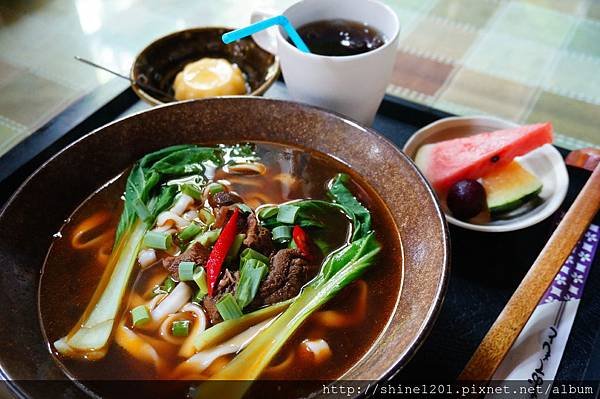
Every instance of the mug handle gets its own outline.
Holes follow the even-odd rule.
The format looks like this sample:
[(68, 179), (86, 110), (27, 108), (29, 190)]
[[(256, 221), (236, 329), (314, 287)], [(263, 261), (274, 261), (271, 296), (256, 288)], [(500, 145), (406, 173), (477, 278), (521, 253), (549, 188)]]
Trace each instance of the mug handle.
[[(252, 37), (259, 47), (272, 54), (275, 55), (277, 54), (277, 40), (275, 35), (275, 31), (272, 27), (259, 32), (252, 35)], [(251, 15), (251, 23), (253, 24), (272, 17), (276, 15), (275, 11), (271, 10), (254, 10)]]

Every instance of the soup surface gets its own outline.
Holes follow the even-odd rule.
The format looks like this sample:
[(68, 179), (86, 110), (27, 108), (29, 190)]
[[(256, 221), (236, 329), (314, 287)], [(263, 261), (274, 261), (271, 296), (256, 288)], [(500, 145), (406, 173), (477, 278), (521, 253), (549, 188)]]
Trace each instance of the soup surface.
[[(320, 384), (285, 384), (290, 380), (318, 381), (336, 379), (358, 362), (375, 342), (390, 318), (398, 299), (402, 274), (402, 254), (400, 238), (389, 211), (375, 191), (346, 165), (326, 155), (302, 148), (260, 142), (254, 144), (255, 155), (266, 168), (260, 173), (235, 173), (226, 167), (216, 169), (211, 180), (218, 181), (242, 199), (252, 210), (264, 204), (279, 204), (298, 199), (327, 199), (328, 185), (338, 173), (347, 173), (351, 179), (347, 186), (352, 193), (372, 214), (372, 229), (381, 246), (374, 265), (308, 317), (277, 353), (259, 378), (282, 381), (281, 392), (287, 392), (286, 396), (305, 395)], [(184, 360), (178, 351), (179, 346), (156, 343), (160, 359), (160, 367), (157, 362), (140, 361), (121, 343), (114, 342), (115, 331), (104, 357), (91, 361), (84, 356), (74, 358), (59, 353), (53, 343), (65, 336), (80, 319), (99, 284), (113, 247), (117, 225), (123, 208), (122, 195), (128, 173), (124, 173), (102, 187), (80, 206), (61, 229), (49, 251), (41, 278), (39, 297), (41, 323), (53, 355), (68, 375), (79, 380), (148, 380), (201, 379), (223, 368), (236, 354), (227, 354), (218, 357), (202, 373), (187, 375), (174, 373)], [(168, 278), (168, 271), (161, 267), (142, 268), (135, 264), (117, 319), (121, 328), (131, 326), (133, 316), (130, 311)], [(345, 244), (349, 233), (344, 222), (332, 216), (326, 219), (325, 240), (335, 247)], [(329, 348), (328, 355), (317, 360), (317, 349), (309, 356), (310, 349), (303, 346), (307, 342), (325, 342)], [(149, 343), (157, 342), (162, 337), (147, 332)], [(249, 396), (261, 396), (260, 390), (254, 389)], [(102, 392), (102, 384), (93, 386)], [(313, 261), (320, 262), (324, 257), (316, 257)]]

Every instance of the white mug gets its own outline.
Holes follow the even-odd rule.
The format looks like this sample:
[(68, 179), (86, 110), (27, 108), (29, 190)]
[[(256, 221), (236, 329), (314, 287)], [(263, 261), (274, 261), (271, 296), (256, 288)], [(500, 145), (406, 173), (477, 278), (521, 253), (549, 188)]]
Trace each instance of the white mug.
[[(376, 0), (302, 0), (282, 12), (296, 29), (310, 22), (332, 19), (343, 19), (364, 23), (378, 30), (385, 37), (385, 45), (361, 54), (349, 56), (326, 56), (304, 53), (288, 42), (283, 28), (258, 33), (252, 36), (259, 46), (279, 57), (284, 78), (290, 94), (293, 99), (335, 111), (350, 117), (365, 125), (371, 125), (391, 77), (395, 60), (400, 26), (396, 14), (390, 7)], [(275, 15), (263, 11), (255, 11), (250, 18), (253, 23)]]

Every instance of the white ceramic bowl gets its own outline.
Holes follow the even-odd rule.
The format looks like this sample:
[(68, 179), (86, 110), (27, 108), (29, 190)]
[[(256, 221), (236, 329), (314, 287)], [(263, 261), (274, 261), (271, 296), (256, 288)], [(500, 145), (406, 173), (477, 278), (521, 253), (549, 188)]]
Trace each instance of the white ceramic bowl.
[[(551, 145), (547, 144), (521, 157), (516, 158), (524, 167), (536, 175), (543, 183), (543, 188), (540, 194), (543, 202), (532, 210), (523, 214), (507, 220), (497, 220), (479, 223), (459, 220), (450, 215), (444, 199), (440, 198), (448, 222), (467, 229), (486, 232), (504, 232), (522, 229), (540, 222), (554, 213), (562, 203), (567, 192), (569, 182), (567, 170), (562, 157), (558, 150)], [(442, 119), (424, 127), (415, 133), (405, 145), (403, 151), (414, 160), (417, 151), (422, 145), (449, 139), (468, 136), (484, 132), (516, 127), (514, 123), (491, 117), (479, 116), (481, 117), (453, 117)]]

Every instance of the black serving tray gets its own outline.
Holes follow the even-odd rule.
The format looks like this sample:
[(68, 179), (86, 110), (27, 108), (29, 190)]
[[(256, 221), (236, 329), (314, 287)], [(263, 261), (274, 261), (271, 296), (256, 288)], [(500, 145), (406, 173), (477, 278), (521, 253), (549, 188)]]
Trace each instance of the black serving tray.
[[(393, 378), (393, 382), (419, 381), (424, 383), (454, 381), (520, 282), (548, 239), (561, 217), (585, 183), (591, 173), (568, 166), (570, 185), (565, 201), (555, 215), (536, 225), (520, 231), (504, 233), (481, 233), (450, 226), (452, 253), (451, 273), (445, 300), (431, 333), (409, 364)], [(78, 101), (0, 159), (0, 207), (31, 173), (58, 151), (88, 132), (117, 118), (149, 107), (139, 101), (130, 88), (115, 80)], [(589, 382), (597, 396), (600, 373), (600, 295), (600, 255), (598, 255), (590, 272), (571, 333), (555, 381)], [(387, 95), (379, 108), (373, 127), (401, 148), (416, 130), (450, 114)], [(283, 82), (279, 81), (266, 93), (267, 97), (288, 99), (287, 91)], [(559, 148), (564, 157), (569, 152)], [(597, 214), (595, 222), (600, 224), (600, 218)]]

